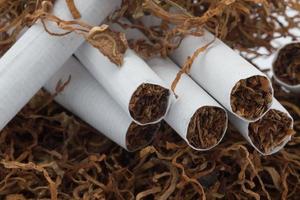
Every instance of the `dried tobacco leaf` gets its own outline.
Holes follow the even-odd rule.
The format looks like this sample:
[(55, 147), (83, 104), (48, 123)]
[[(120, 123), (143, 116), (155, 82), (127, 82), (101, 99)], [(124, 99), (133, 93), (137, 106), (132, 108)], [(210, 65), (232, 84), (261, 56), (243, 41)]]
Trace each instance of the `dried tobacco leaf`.
[(114, 63), (119, 66), (123, 65), (123, 57), (128, 47), (127, 41), (124, 33), (116, 32), (113, 31), (109, 29), (107, 25), (103, 25), (100, 27), (95, 27), (91, 29), (87, 37), (88, 42), (90, 43), (102, 53), (106, 56)]
[(296, 85), (300, 84), (300, 43), (291, 43), (282, 48), (278, 53), (278, 54), (274, 63), (273, 62), (273, 67), (275, 75), (282, 81), (288, 84), (292, 85)]
[(143, 148), (152, 142), (153, 139), (155, 134), (158, 130), (160, 126), (160, 124), (153, 124), (142, 126), (139, 125), (133, 122), (132, 122), (128, 129), (126, 136), (126, 145), (129, 151), (134, 151), (139, 150)]
[(270, 153), (275, 148), (283, 144), (287, 137), (294, 135), (295, 133), (292, 127), (292, 119), (286, 114), (280, 111), (272, 109), (266, 113), (262, 118), (255, 122), (250, 123), (248, 128), (249, 130), (249, 135), (254, 145), (264, 153)]
[(191, 145), (198, 149), (208, 149), (218, 143), (222, 137), (225, 130), (227, 126), (227, 121), (226, 112), (222, 109), (218, 107), (205, 106), (198, 109), (193, 116), (190, 121), (188, 128), (187, 135), (187, 139)]
[(272, 102), (273, 95), (273, 91), (271, 85), (269, 81), (266, 77), (262, 76), (253, 76), (246, 79), (240, 80), (234, 87), (231, 92), (230, 100), (231, 104), (232, 111), (238, 115), (247, 119), (252, 120), (257, 118), (261, 116), (270, 106)]
[(159, 120), (161, 118), (165, 115), (168, 107), (169, 98), (170, 94), (169, 90), (161, 86), (153, 84), (145, 83), (141, 85), (140, 85), (133, 94), (130, 101), (129, 106), (129, 110), (132, 117), (134, 119), (139, 122), (144, 124), (147, 123)]

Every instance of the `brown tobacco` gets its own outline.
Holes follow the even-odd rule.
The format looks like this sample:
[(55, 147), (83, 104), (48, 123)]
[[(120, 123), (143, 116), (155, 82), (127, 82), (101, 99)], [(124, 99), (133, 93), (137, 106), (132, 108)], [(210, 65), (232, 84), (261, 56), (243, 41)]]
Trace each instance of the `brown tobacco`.
[(266, 113), (266, 115), (256, 122), (250, 123), (249, 128), (249, 135), (253, 143), (258, 149), (264, 153), (269, 153), (275, 148), (281, 145), (282, 145), (286, 138), (294, 134), (295, 133), (292, 128), (292, 119), (286, 114), (280, 111), (273, 109), (272, 109)]
[(128, 129), (126, 136), (126, 145), (128, 150), (131, 151), (135, 151), (143, 148), (152, 142), (153, 139), (155, 134), (158, 130), (160, 126), (158, 125), (160, 124), (153, 124), (142, 126), (139, 125), (133, 122), (132, 122)]
[(247, 119), (252, 120), (257, 118), (261, 116), (269, 107), (272, 101), (273, 93), (271, 85), (269, 81), (266, 77), (260, 76), (252, 76), (252, 77), (245, 79), (240, 80), (233, 88), (231, 94), (231, 105), (232, 111), (238, 115)]
[(276, 59), (273, 65), (274, 72), (277, 78), (286, 83), (292, 85), (296, 85), (300, 84), (300, 43), (292, 43), (287, 45), (280, 50)]
[(160, 118), (164, 116), (167, 110), (168, 104), (169, 94), (170, 96), (169, 90), (158, 85), (156, 85), (147, 83), (139, 86), (132, 96), (131, 101), (130, 99), (129, 110), (131, 115), (133, 119), (143, 124), (148, 123), (159, 120)]
[[(229, 125), (226, 139), (212, 150), (205, 152), (194, 151), (164, 122), (155, 137), (153, 144), (131, 154), (111, 141), (58, 105), (54, 101), (49, 102), (50, 94), (38, 93), (9, 124), (0, 134), (0, 180), (6, 180), (1, 182), (0, 199), (96, 199), (140, 199), (160, 199), (204, 199), (203, 195), (207, 199), (236, 199), (240, 197), (248, 200), (250, 195), (270, 199), (278, 199), (279, 195), (283, 199), (298, 199), (300, 190), (299, 162), (300, 158), (300, 137), (297, 133), (291, 142), (279, 153), (273, 156), (262, 156), (249, 145), (233, 127)], [(300, 132), (300, 118), (298, 96), (285, 92), (279, 87), (275, 87), (278, 100), (289, 102), (289, 109), (295, 120), (295, 131)]]
[(213, 146), (219, 142), (226, 128), (227, 121), (226, 117), (226, 113), (223, 109), (216, 107), (208, 106), (204, 106), (197, 110), (191, 119), (188, 128), (187, 139), (191, 145), (198, 149), (205, 149), (209, 148)]
[(99, 49), (99, 51), (110, 59), (110, 61), (114, 63), (119, 66), (122, 65), (123, 61), (124, 54), (126, 51), (128, 47), (127, 41), (124, 33), (116, 32), (113, 31), (109, 29), (107, 25), (103, 25), (101, 26), (92, 28), (89, 33), (87, 38), (88, 42), (94, 46), (95, 48)]

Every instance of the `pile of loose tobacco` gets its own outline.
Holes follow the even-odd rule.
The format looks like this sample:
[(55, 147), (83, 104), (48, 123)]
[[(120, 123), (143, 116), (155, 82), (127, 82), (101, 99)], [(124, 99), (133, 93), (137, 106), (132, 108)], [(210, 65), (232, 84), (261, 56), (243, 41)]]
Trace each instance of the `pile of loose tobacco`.
[(300, 136), (300, 125), (299, 97), (287, 94), (276, 86), (276, 97), (289, 109), (295, 120), (295, 129), (297, 133), (293, 140), (284, 149), (275, 155), (263, 157), (243, 140), (231, 125), (223, 142), (215, 148), (207, 152), (198, 152), (193, 150), (167, 125), (163, 124), (160, 131), (155, 137), (152, 145), (134, 153), (129, 153), (103, 136), (55, 103), (48, 100), (52, 97), (43, 91), (39, 92), (2, 132), (0, 138), (0, 150), (1, 162), (0, 173), (1, 179), (0, 186), (0, 196), (4, 199), (41, 199), (45, 198), (62, 199), (151, 199), (159, 198), (164, 199), (215, 199), (260, 199), (298, 199), (300, 190), (299, 180), (300, 166)]
[[(229, 125), (223, 142), (208, 152), (193, 151), (164, 121), (154, 138), (149, 135), (141, 138), (128, 134), (127, 142), (135, 144), (131, 148), (142, 147), (146, 143), (153, 139), (152, 144), (133, 153), (128, 152), (112, 142), (52, 100), (69, 85), (69, 80), (60, 88), (56, 88), (57, 94), (51, 95), (41, 89), (1, 132), (0, 137), (0, 199), (190, 199), (298, 199), (300, 191), (300, 114), (299, 95), (287, 92), (273, 81), (274, 95), (293, 117), (296, 134), (283, 150), (272, 156), (262, 156), (244, 140), (233, 126)], [(215, 1), (209, 0), (198, 1), (190, 0), (123, 0), (122, 7), (111, 16), (110, 20), (121, 25), (139, 29), (148, 36), (149, 40), (137, 39), (129, 40), (129, 46), (146, 59), (158, 55), (165, 57), (176, 50), (186, 35), (203, 36), (204, 27), (232, 47), (246, 53), (247, 59), (251, 60), (262, 55), (258, 49), (264, 48), (269, 56), (277, 48), (271, 44), (273, 39), (286, 36), (297, 39), (289, 30), (299, 27), (300, 11), (291, 18), (285, 13), (289, 9), (300, 10), (300, 4), (294, 0), (281, 0), (277, 1), (259, 0), (238, 1), (230, 0)], [(124, 48), (116, 49), (116, 41), (111, 36), (115, 34), (104, 26), (94, 28), (82, 21), (65, 21), (50, 13), (54, 0), (39, 1), (35, 0), (12, 0), (0, 1), (0, 56), (4, 54), (16, 41), (24, 27), (28, 27), (40, 19), (46, 31), (50, 34), (58, 36), (68, 35), (71, 31), (78, 33), (104, 54), (112, 54), (109, 58), (119, 65), (123, 63), (118, 51), (125, 53), (127, 45), (123, 34), (117, 34)], [(242, 101), (232, 107), (243, 116), (254, 118), (265, 111), (273, 92), (264, 79), (257, 76), (251, 80), (238, 83), (240, 87), (234, 88), (237, 97), (243, 96), (249, 102), (254, 96), (259, 110), (244, 108)], [(265, 127), (269, 126), (272, 133), (283, 132), (291, 122), (287, 115), (271, 111), (260, 120), (249, 126), (250, 136), (254, 142), (266, 141), (263, 145), (256, 143), (259, 149), (269, 151), (272, 135), (254, 134), (261, 131), (268, 133)], [(191, 69), (192, 64), (199, 54), (204, 53), (207, 47), (202, 47), (184, 63), (178, 74), (188, 73)], [(143, 115), (147, 116), (153, 110), (158, 114), (167, 107), (167, 100), (164, 100), (160, 111), (150, 107), (144, 115), (144, 109), (131, 104), (130, 111), (135, 110), (138, 118)], [(159, 26), (146, 26), (139, 18), (152, 15), (164, 20)], [(157, 130), (157, 125), (151, 125), (144, 129), (132, 122), (128, 130), (129, 133)], [(66, 0), (70, 12), (75, 20), (81, 16), (72, 0)], [(50, 21), (56, 23), (59, 28), (68, 32), (58, 34), (48, 29), (46, 24)], [(291, 72), (282, 72), (282, 77), (292, 74), (287, 80), (299, 82), (294, 79), (299, 71), (295, 70)], [(98, 42), (105, 38), (109, 41), (108, 46), (113, 48), (106, 49)], [(121, 24), (120, 19), (125, 16), (130, 19), (132, 24)], [(295, 62), (288, 66), (292, 69), (298, 69), (299, 65), (297, 58)], [(280, 144), (285, 136), (279, 135), (276, 142)], [(147, 96), (149, 91), (140, 90), (136, 95), (144, 92)], [(200, 129), (195, 121), (193, 130)], [(157, 99), (165, 99), (168, 94), (164, 94)], [(291, 135), (295, 132), (288, 129), (286, 134)], [(172, 12), (172, 9), (179, 10), (180, 14)], [(173, 84), (181, 83), (179, 77)], [(217, 136), (217, 140), (221, 136), (223, 128)], [(194, 145), (205, 146), (208, 142)], [(258, 93), (252, 91), (259, 86)], [(254, 94), (245, 96), (246, 91)], [(136, 102), (147, 100), (137, 98)], [(208, 113), (208, 108), (200, 116)], [(201, 138), (195, 138), (199, 142), (203, 142)], [(277, 123), (276, 119), (280, 119), (281, 123)], [(278, 20), (279, 16), (285, 23)], [(210, 142), (217, 143), (213, 138)], [(206, 126), (212, 124), (207, 121)], [(152, 101), (145, 104), (151, 105)]]

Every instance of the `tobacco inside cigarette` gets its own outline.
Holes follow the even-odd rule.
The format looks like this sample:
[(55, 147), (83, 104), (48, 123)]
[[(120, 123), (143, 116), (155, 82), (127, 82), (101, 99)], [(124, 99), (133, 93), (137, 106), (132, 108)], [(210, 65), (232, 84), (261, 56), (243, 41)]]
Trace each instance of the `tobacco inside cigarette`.
[(230, 101), (232, 110), (234, 112), (238, 115), (247, 119), (253, 120), (259, 117), (268, 110), (272, 102), (273, 93), (271, 84), (269, 80), (265, 76), (255, 75), (257, 76), (252, 76), (248, 78), (240, 80), (234, 87), (231, 92), (231, 97)]
[(273, 70), (277, 78), (287, 84), (292, 85), (296, 85), (300, 84), (300, 43), (292, 43), (287, 45), (280, 50), (279, 51), (274, 63), (273, 64)]
[(284, 143), (286, 139), (295, 133), (292, 128), (292, 119), (285, 113), (275, 109), (270, 109), (262, 118), (255, 122), (250, 123), (248, 127), (249, 135), (254, 145), (262, 152), (267, 154), (272, 152), (273, 149), (280, 146)]
[(134, 93), (130, 101), (129, 108), (130, 113), (133, 119), (140, 122), (144, 124), (159, 120), (160, 118), (164, 116), (167, 111), (168, 107), (168, 103), (170, 94), (169, 90), (161, 86), (153, 84), (146, 83), (139, 86)]
[(203, 106), (197, 110), (191, 119), (188, 128), (187, 139), (191, 145), (198, 149), (208, 149), (216, 144), (220, 141), (227, 126), (227, 120), (226, 113), (223, 109), (219, 107), (209, 106)]
[(137, 124), (134, 122), (132, 122), (129, 127), (127, 131), (126, 138), (126, 144), (128, 151), (135, 151), (141, 149), (146, 146), (152, 141), (155, 134), (159, 128), (159, 123), (157, 124), (151, 124), (142, 126)]

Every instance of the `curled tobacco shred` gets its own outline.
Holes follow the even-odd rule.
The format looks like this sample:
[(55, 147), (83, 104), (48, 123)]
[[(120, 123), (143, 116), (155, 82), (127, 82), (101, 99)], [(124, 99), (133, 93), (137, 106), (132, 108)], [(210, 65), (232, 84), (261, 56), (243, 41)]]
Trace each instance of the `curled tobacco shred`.
[(81, 15), (77, 8), (76, 7), (74, 0), (66, 0), (66, 2), (72, 15), (74, 19), (77, 19), (81, 17)]
[(249, 124), (249, 135), (255, 146), (263, 152), (266, 153), (270, 153), (274, 149), (279, 146), (283, 144), (287, 137), (294, 135), (294, 131), (292, 128), (292, 119), (286, 114), (280, 111), (272, 109), (266, 113), (259, 121), (253, 122)]
[(199, 149), (207, 149), (215, 145), (220, 141), (227, 126), (227, 121), (226, 112), (222, 109), (218, 107), (205, 106), (198, 109), (193, 116), (190, 121), (187, 134), (187, 139), (192, 146)]
[(144, 124), (147, 123), (159, 120), (159, 119), (165, 115), (168, 107), (169, 98), (170, 94), (169, 90), (161, 86), (153, 84), (145, 83), (138, 87), (132, 96), (129, 105), (129, 110), (132, 117), (134, 119), (139, 122)]
[(232, 90), (230, 99), (232, 111), (238, 115), (247, 119), (252, 120), (257, 118), (261, 116), (270, 106), (272, 102), (273, 93), (270, 81), (266, 77), (262, 76), (253, 76), (246, 79), (242, 79), (236, 84)]
[(135, 151), (141, 149), (151, 143), (153, 139), (155, 134), (158, 130), (160, 124), (153, 124), (142, 126), (139, 125), (133, 122), (132, 123), (129, 127), (126, 136), (126, 144), (129, 151)]
[(111, 31), (107, 25), (103, 25), (101, 26), (92, 28), (89, 33), (87, 39), (93, 46), (100, 50), (101, 53), (108, 57), (111, 61), (119, 66), (123, 64), (123, 56), (125, 53), (128, 47), (126, 38), (124, 33), (117, 32)]
[(277, 57), (273, 65), (274, 72), (276, 76), (277, 77), (282, 81), (288, 84), (292, 85), (296, 85), (300, 84), (300, 43), (291, 43), (282, 48), (278, 53)]

